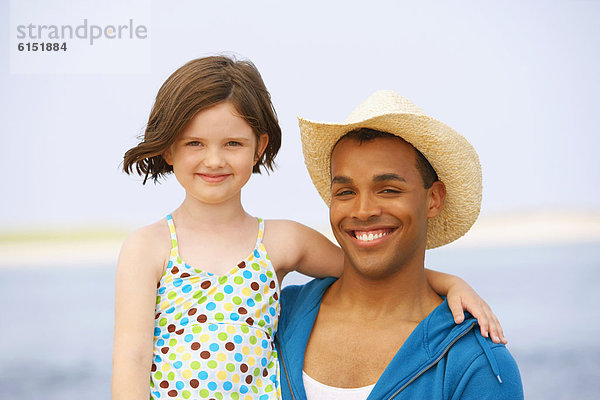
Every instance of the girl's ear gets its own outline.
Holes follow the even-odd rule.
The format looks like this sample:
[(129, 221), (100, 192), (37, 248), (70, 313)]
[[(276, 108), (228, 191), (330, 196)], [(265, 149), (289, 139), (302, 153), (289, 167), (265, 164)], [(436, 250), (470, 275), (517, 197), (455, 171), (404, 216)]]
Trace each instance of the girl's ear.
[(170, 148), (169, 148), (161, 155), (162, 157), (168, 165), (172, 166), (173, 165), (172, 160), (172, 152)]
[(259, 135), (257, 139), (257, 146), (254, 159), (254, 165), (257, 165), (256, 164), (262, 156), (264, 152), (265, 151), (269, 141), (269, 137), (267, 133), (266, 133)]
[(436, 181), (427, 191), (427, 217), (430, 218), (436, 217), (441, 211), (443, 207), (444, 201), (446, 194), (446, 189), (444, 183), (440, 181)]

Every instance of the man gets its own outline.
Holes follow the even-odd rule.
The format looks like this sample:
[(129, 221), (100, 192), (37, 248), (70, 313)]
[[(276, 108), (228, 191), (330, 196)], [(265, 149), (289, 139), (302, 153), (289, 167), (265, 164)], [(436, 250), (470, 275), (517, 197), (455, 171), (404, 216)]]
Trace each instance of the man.
[(466, 140), (448, 126), (426, 115), (410, 101), (389, 91), (380, 91), (373, 95), (353, 112), (344, 124), (329, 124), (300, 120), (305, 161), (314, 184), (329, 206), (332, 229), (345, 254), (344, 271), (339, 279), (316, 279), (303, 286), (286, 287), (281, 296), (282, 311), (277, 337), (281, 371), (281, 388), (284, 399), (521, 399), (523, 395), (518, 367), (505, 346), (482, 337), (475, 328), (476, 320), (469, 317), (456, 326), (444, 298), (439, 297), (428, 284), (424, 271), (425, 250), (449, 243), (466, 233), (478, 216), (481, 202), (481, 170), (477, 154)]

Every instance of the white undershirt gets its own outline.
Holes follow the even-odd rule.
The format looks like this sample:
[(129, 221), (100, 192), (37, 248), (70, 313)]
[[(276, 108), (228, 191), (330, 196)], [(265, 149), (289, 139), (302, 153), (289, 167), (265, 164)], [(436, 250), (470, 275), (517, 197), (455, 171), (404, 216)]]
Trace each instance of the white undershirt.
[(366, 400), (375, 385), (376, 384), (357, 388), (340, 388), (329, 386), (315, 380), (309, 376), (303, 370), (303, 380), (306, 396), (308, 400)]

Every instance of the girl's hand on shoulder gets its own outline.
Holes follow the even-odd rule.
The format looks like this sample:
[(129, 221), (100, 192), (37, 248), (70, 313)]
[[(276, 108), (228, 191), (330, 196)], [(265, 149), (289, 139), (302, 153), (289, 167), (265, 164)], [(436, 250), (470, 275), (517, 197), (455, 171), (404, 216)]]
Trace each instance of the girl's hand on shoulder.
[(487, 303), (465, 282), (460, 279), (450, 287), (447, 294), (448, 305), (454, 317), (455, 322), (458, 324), (464, 322), (464, 310), (469, 311), (478, 322), (482, 336), (491, 338), (494, 343), (500, 343), (507, 344), (508, 342), (504, 335), (500, 322)]

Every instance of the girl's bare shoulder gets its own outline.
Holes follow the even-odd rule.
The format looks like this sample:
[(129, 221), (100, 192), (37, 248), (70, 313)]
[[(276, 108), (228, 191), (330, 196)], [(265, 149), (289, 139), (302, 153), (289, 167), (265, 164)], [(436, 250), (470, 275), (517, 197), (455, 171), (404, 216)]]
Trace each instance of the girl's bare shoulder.
[(171, 241), (169, 227), (165, 219), (161, 219), (155, 223), (139, 228), (127, 237), (122, 246), (119, 258), (119, 264), (143, 264), (148, 266), (152, 266), (160, 270), (156, 272), (162, 274), (162, 270), (168, 261), (171, 247)]

